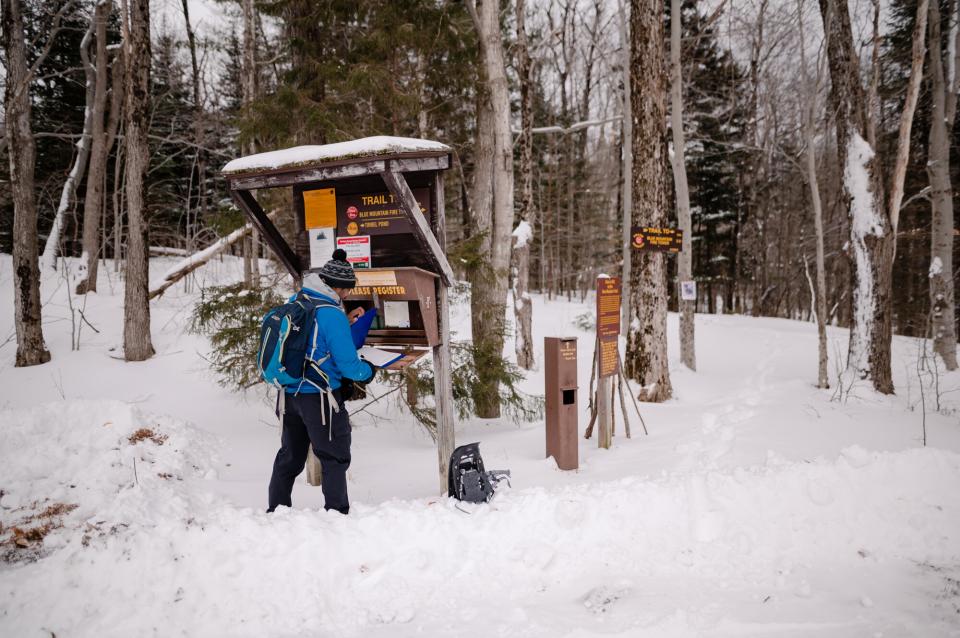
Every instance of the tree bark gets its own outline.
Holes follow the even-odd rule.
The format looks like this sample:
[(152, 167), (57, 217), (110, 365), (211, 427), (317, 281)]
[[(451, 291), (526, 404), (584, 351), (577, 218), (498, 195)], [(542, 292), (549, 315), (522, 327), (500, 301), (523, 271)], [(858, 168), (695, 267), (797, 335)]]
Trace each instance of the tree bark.
[(110, 147), (108, 143), (104, 122), (108, 93), (107, 20), (112, 8), (112, 0), (97, 2), (93, 19), (96, 33), (95, 80), (91, 132), (92, 144), (85, 196), (83, 224), (83, 244), (81, 260), (84, 264), (84, 276), (77, 284), (76, 293), (97, 292), (97, 267), (100, 254), (101, 226), (104, 204), (104, 180)]
[(801, 64), (808, 102), (804, 111), (803, 131), (806, 147), (805, 153), (807, 178), (814, 218), (816, 246), (816, 287), (814, 295), (814, 305), (818, 331), (818, 380), (817, 387), (823, 389), (829, 388), (826, 324), (827, 324), (825, 259), (823, 217), (816, 163), (815, 124), (815, 114), (820, 88), (820, 73), (818, 68), (817, 80), (812, 83), (809, 77), (806, 58), (803, 22), (803, 0), (798, 1), (798, 22), (800, 38)]
[(929, 2), (929, 44), (932, 116), (930, 128), (927, 169), (930, 182), (931, 221), (931, 262), (929, 272), (929, 291), (931, 302), (931, 326), (934, 352), (940, 355), (948, 371), (957, 369), (955, 317), (955, 299), (953, 279), (953, 243), (954, 229), (953, 196), (950, 169), (950, 143), (956, 108), (956, 77), (950, 78), (949, 88), (944, 76), (941, 48), (941, 23), (939, 2)]
[[(249, 109), (257, 97), (259, 84), (258, 80), (256, 28), (256, 9), (254, 0), (243, 0), (243, 80), (242, 91), (244, 108)], [(258, 230), (252, 229), (250, 237), (250, 250), (251, 256), (250, 267), (252, 280), (259, 286), (260, 274), (260, 267), (259, 258), (261, 250)], [(257, 145), (255, 139), (250, 139), (247, 144), (246, 153), (251, 154), (257, 153)]]
[(154, 354), (150, 333), (148, 238), (145, 179), (149, 164), (148, 136), (150, 93), (150, 13), (149, 0), (127, 0), (124, 18), (124, 38), (126, 90), (125, 120), (126, 174), (126, 192), (128, 223), (128, 236), (125, 272), (124, 325), (124, 353), (127, 361), (143, 361)]
[[(482, 211), (476, 201), (475, 218), (480, 236), (479, 257), (480, 265), (472, 281), (471, 304), (475, 361), (478, 377), (474, 393), (474, 399), (477, 415), (482, 418), (500, 417), (499, 382), (488, 363), (502, 356), (508, 273), (511, 248), (510, 236), (513, 220), (513, 162), (509, 95), (500, 29), (498, 0), (482, 0), (467, 3), (479, 37), (483, 75), (486, 94), (478, 119), (486, 124), (486, 128), (478, 128), (478, 147), (483, 146), (484, 154), (489, 153), (491, 198), (492, 208)], [(477, 169), (481, 171), (482, 154), (478, 148)]]
[(30, 84), (33, 74), (27, 61), (21, 0), (5, 0), (2, 4), (2, 37), (6, 60), (6, 76), (4, 101), (5, 119), (5, 137), (7, 142), (10, 168), (10, 185), (14, 208), (13, 239), (14, 314), (17, 343), (15, 366), (20, 367), (42, 364), (50, 360), (50, 353), (46, 348), (42, 332), (38, 256), (37, 215), (34, 187), (36, 150), (31, 124)]
[[(116, 148), (116, 153), (112, 186), (113, 238), (113, 260), (114, 272), (119, 272), (120, 268), (122, 247), (122, 209), (121, 198), (125, 179), (123, 171), (124, 167), (123, 155), (124, 145), (119, 143)], [(125, 67), (122, 47), (117, 53), (113, 63), (110, 113), (107, 126), (107, 148), (112, 148), (122, 123), (123, 106), (125, 99)]]
[(618, 1), (619, 22), (619, 34), (621, 50), (622, 82), (623, 86), (622, 109), (621, 169), (622, 175), (622, 258), (621, 277), (622, 293), (621, 334), (626, 337), (630, 329), (630, 308), (632, 271), (631, 262), (632, 258), (631, 237), (633, 185), (632, 176), (632, 120), (630, 68), (630, 43), (628, 29), (628, 19), (624, 7), (625, 0)]
[[(692, 258), (693, 242), (689, 190), (685, 162), (685, 137), (683, 127), (683, 116), (681, 49), (681, 33), (682, 19), (681, 0), (671, 0), (671, 122), (674, 151), (672, 164), (675, 188), (678, 220), (683, 239), (683, 246), (679, 256), (678, 277), (680, 282), (692, 280)], [(696, 300), (679, 299), (681, 360), (690, 370), (696, 371), (695, 338), (695, 308)]]
[(81, 136), (77, 144), (77, 153), (72, 167), (62, 188), (59, 202), (50, 231), (47, 237), (41, 261), (44, 267), (51, 270), (55, 269), (65, 217), (71, 202), (75, 197), (78, 185), (83, 179), (90, 152), (94, 112), (96, 75), (89, 59), (91, 43), (94, 37), (96, 23), (93, 17), (80, 44), (80, 56), (84, 67), (86, 91), (84, 124)]
[[(632, 225), (661, 227), (666, 225), (666, 130), (663, 28), (663, 4), (654, 0), (631, 0), (630, 28), (631, 34), (631, 93), (633, 120), (633, 191), (639, 196), (634, 204)], [(666, 331), (667, 300), (665, 255), (660, 252), (639, 252), (632, 274), (630, 306), (632, 323), (628, 338), (625, 364), (628, 375), (642, 384), (639, 399), (649, 401), (665, 401), (673, 395), (668, 366)]]
[(894, 391), (891, 366), (892, 314), (892, 270), (895, 253), (895, 240), (909, 145), (909, 132), (922, 74), (923, 44), (927, 15), (927, 0), (922, 0), (918, 5), (911, 75), (901, 119), (896, 161), (888, 198), (882, 179), (883, 159), (868, 142), (868, 115), (846, 1), (819, 0), (828, 45), (827, 49), (832, 83), (830, 99), (836, 122), (838, 159), (843, 172), (843, 200), (851, 220), (851, 232), (853, 307), (845, 385), (849, 388), (856, 378), (869, 379), (877, 391), (888, 394)]
[(515, 350), (518, 366), (527, 370), (532, 369), (534, 362), (532, 336), (532, 304), (528, 293), (529, 283), (529, 266), (531, 226), (534, 213), (533, 190), (532, 88), (533, 72), (525, 26), (525, 0), (517, 0), (516, 6), (517, 34), (517, 70), (520, 81), (520, 92), (521, 130), (519, 142), (520, 150), (520, 170), (522, 182), (521, 195), (521, 221), (514, 233), (513, 246), (514, 272), (513, 276), (514, 288)]

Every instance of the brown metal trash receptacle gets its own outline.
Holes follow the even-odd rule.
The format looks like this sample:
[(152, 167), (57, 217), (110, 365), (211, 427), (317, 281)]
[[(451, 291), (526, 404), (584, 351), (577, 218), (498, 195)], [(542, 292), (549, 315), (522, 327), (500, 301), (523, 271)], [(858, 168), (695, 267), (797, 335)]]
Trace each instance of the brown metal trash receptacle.
[(545, 391), (546, 413), (546, 457), (554, 457), (559, 469), (570, 470), (578, 469), (578, 442), (577, 353), (577, 337), (545, 337)]

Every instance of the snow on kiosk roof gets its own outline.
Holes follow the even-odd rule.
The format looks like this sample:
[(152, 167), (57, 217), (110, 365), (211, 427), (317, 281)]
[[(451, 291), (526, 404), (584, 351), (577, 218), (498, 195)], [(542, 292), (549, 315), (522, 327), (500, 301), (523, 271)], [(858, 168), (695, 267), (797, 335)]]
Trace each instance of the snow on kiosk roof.
[(453, 151), (450, 147), (440, 142), (411, 138), (387, 136), (374, 136), (345, 142), (322, 145), (307, 145), (256, 154), (235, 159), (227, 163), (221, 171), (226, 175), (234, 175), (243, 173), (283, 171), (293, 169), (311, 168), (338, 163), (376, 159), (446, 155)]
[[(343, 188), (363, 182), (380, 186), (380, 190), (389, 192), (409, 219), (415, 237), (430, 268), (439, 275), (447, 287), (454, 281), (453, 272), (430, 224), (422, 215), (411, 188), (432, 188), (437, 203), (442, 203), (442, 188), (434, 188), (435, 183), (442, 185), (441, 172), (449, 168), (452, 148), (437, 141), (388, 136), (375, 136), (333, 144), (302, 146), (261, 153), (233, 160), (224, 166), (222, 173), (228, 181), (233, 199), (258, 230), (293, 277), (298, 279), (309, 263), (309, 255), (298, 255), (294, 247), (282, 238), (257, 201), (252, 191), (263, 189), (292, 186), (294, 190), (294, 214), (303, 217), (303, 210), (296, 207), (297, 196), (304, 190), (328, 187)], [(305, 232), (303, 220), (298, 218), (298, 231)]]

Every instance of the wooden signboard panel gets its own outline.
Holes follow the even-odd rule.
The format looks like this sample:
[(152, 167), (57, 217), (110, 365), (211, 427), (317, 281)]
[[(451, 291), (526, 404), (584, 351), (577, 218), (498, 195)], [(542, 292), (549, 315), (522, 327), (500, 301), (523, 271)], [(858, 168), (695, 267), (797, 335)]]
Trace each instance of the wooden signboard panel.
[[(372, 218), (360, 220), (361, 206), (356, 205), (364, 197), (374, 197), (386, 195), (386, 201), (391, 197), (380, 175), (363, 175), (339, 180), (294, 185), (293, 190), (293, 207), (298, 221), (296, 251), (305, 270), (310, 265), (309, 242), (306, 224), (300, 225), (300, 220), (305, 220), (306, 214), (305, 205), (311, 191), (330, 189), (335, 191), (336, 222), (331, 224), (337, 237), (344, 237), (370, 235), (370, 267), (377, 268), (411, 266), (437, 272), (437, 267), (422, 248), (409, 223), (391, 219), (374, 221), (389, 221), (390, 227), (384, 233), (378, 223), (375, 229), (361, 228), (360, 222), (373, 222)], [(410, 173), (405, 176), (430, 225), (435, 224), (436, 207), (433, 183), (435, 178), (433, 173)], [(399, 210), (398, 205), (388, 206), (368, 200), (367, 211)], [(348, 219), (348, 208), (356, 206), (356, 220)], [(350, 222), (357, 223), (356, 232), (352, 234), (348, 232)]]
[(645, 227), (636, 226), (632, 228), (631, 245), (633, 249), (643, 251), (679, 253), (682, 248), (682, 234), (680, 230), (671, 228)]
[(618, 345), (618, 338), (620, 329), (621, 283), (619, 278), (602, 277), (597, 279), (597, 308), (598, 370), (600, 378), (612, 376), (618, 372), (619, 368)]
[[(409, 220), (392, 193), (384, 191), (340, 195), (336, 197), (336, 224), (338, 236), (375, 235), (392, 235), (412, 233), (413, 229)], [(426, 188), (411, 189), (422, 212), (430, 218), (430, 190)], [(304, 192), (305, 197), (310, 193)]]

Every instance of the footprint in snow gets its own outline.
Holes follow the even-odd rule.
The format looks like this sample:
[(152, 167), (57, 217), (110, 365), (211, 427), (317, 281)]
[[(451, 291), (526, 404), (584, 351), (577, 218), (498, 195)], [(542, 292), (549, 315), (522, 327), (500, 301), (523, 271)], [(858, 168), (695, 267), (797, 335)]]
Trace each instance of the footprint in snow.
[(626, 586), (618, 587), (612, 587), (604, 585), (600, 585), (588, 591), (582, 598), (582, 603), (587, 610), (596, 615), (600, 615), (609, 612), (616, 602), (626, 596), (630, 593), (630, 588)]

